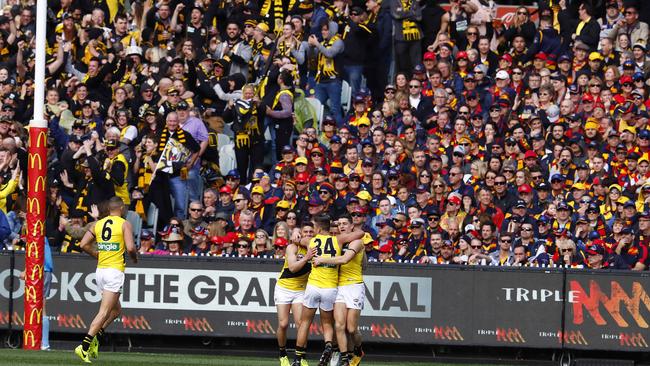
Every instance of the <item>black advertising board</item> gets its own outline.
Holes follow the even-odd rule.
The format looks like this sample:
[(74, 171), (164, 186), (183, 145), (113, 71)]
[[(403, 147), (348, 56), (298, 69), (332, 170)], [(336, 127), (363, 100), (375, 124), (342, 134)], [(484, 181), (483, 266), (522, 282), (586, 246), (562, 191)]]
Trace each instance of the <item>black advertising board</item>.
[(589, 271), (568, 271), (566, 276), (567, 286), (567, 299), (565, 307), (565, 331), (562, 336), (565, 348), (576, 349), (595, 349), (625, 351), (648, 352), (650, 343), (650, 277), (649, 273), (627, 272), (608, 273)]
[[(561, 270), (479, 267), (431, 266), (370, 263), (365, 272), (366, 300), (359, 326), (365, 341), (372, 342), (539, 348), (563, 348), (618, 349), (598, 332), (622, 331), (612, 318), (603, 315), (607, 323), (604, 327), (593, 322), (588, 301), (582, 306), (583, 322), (576, 324), (576, 292), (563, 292), (565, 273)], [(275, 260), (175, 257), (142, 258), (138, 265), (127, 267), (122, 297), (123, 314), (109, 330), (117, 333), (256, 338), (274, 338), (277, 321), (273, 299), (275, 282), (282, 262)], [(95, 261), (83, 255), (54, 256), (55, 268), (52, 290), (47, 305), (51, 331), (81, 333), (88, 327), (98, 308), (100, 297), (94, 282)], [(567, 287), (590, 289), (586, 300), (599, 298), (601, 309), (618, 309), (627, 322), (630, 335), (641, 335), (634, 338), (626, 338), (630, 344), (641, 344), (648, 341), (646, 320), (650, 318), (650, 302), (647, 292), (649, 277), (631, 273), (622, 274), (581, 272), (567, 272)], [(0, 329), (7, 329), (8, 323), (9, 255), (0, 255)], [(23, 284), (17, 279), (24, 262), (23, 255), (17, 254), (15, 277), (14, 328), (21, 328)], [(624, 305), (618, 307), (594, 295), (593, 280), (607, 293), (607, 299), (619, 298), (621, 305), (626, 301), (639, 313), (627, 313)], [(580, 337), (601, 339), (583, 344), (569, 344)], [(311, 337), (319, 337), (323, 332), (317, 324), (310, 328)], [(562, 326), (562, 311), (564, 305), (566, 316), (566, 332)], [(290, 323), (289, 338), (295, 337), (295, 325)], [(625, 350), (639, 350), (628, 346)]]
[(556, 335), (562, 328), (562, 297), (563, 274), (555, 270), (551, 270), (511, 268), (500, 270), (490, 269), (474, 271), (474, 301), (473, 305), (474, 321), (474, 343), (478, 345), (531, 347), (536, 348), (554, 348), (560, 346)]

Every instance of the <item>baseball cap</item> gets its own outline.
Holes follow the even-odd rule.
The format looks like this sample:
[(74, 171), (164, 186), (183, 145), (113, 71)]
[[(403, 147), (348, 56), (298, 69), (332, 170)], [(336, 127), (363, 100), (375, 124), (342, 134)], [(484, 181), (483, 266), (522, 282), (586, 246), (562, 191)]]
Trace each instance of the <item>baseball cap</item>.
[(237, 179), (241, 178), (240, 177), (239, 171), (236, 169), (232, 169), (227, 173), (226, 177), (233, 177)]
[(282, 154), (286, 154), (295, 152), (294, 151), (293, 148), (289, 145), (284, 145), (282, 149)]
[(564, 175), (557, 173), (555, 174), (553, 174), (551, 178), (551, 182), (556, 181), (565, 181), (566, 179)]
[(424, 220), (421, 218), (415, 218), (411, 220), (410, 225), (411, 227), (415, 227), (422, 226), (425, 224)]
[(150, 231), (152, 230), (144, 229), (143, 229), (140, 236), (141, 240), (148, 240), (153, 238), (153, 233)]
[(589, 58), (590, 61), (600, 60), (600, 61), (604, 60), (604, 57), (598, 52), (595, 51), (590, 53)]
[(359, 192), (358, 192), (356, 196), (358, 198), (367, 201), (371, 201), (372, 199), (372, 197), (369, 192), (368, 192), (364, 190)]
[(468, 59), (468, 55), (466, 51), (459, 51), (456, 56), (456, 60), (465, 59), (467, 60)]
[(317, 206), (324, 205), (325, 202), (317, 195), (312, 195), (309, 200), (308, 205), (311, 206)]
[(425, 52), (423, 56), (423, 60), (435, 60), (436, 58), (435, 53), (431, 52)]
[(525, 159), (533, 158), (536, 159), (538, 158), (537, 154), (535, 152), (531, 150), (527, 150), (524, 156)]
[(306, 157), (299, 157), (295, 159), (295, 163), (296, 165), (301, 164), (307, 165), (308, 163), (308, 161)]
[(528, 183), (527, 185), (526, 183), (520, 186), (519, 185), (518, 192), (521, 193), (532, 193), (532, 188)]
[(592, 244), (592, 245), (588, 247), (586, 251), (588, 255), (604, 255), (604, 248), (600, 245)]
[(414, 66), (413, 70), (412, 70), (414, 74), (421, 74), (425, 72), (425, 69), (423, 65), (419, 64), (418, 64)]
[(277, 237), (274, 242), (274, 246), (279, 247), (285, 247), (288, 245), (288, 241), (286, 238), (282, 237)]
[(510, 77), (508, 73), (504, 70), (501, 70), (496, 73), (496, 79), (504, 80), (508, 80)]
[(276, 208), (283, 209), (288, 209), (290, 208), (290, 204), (289, 201), (283, 200), (281, 200), (276, 203)]
[(230, 186), (226, 185), (224, 185), (219, 189), (219, 193), (230, 194), (232, 193), (232, 190)]

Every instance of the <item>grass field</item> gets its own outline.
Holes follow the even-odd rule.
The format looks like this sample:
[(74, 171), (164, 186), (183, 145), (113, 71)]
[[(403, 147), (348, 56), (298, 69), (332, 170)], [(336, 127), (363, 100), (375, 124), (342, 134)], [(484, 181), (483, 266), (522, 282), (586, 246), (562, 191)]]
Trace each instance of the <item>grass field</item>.
[[(198, 365), (225, 366), (279, 366), (278, 360), (268, 358), (266, 359), (261, 358), (233, 357), (181, 354), (119, 353), (105, 352), (100, 354), (100, 359), (94, 360), (93, 364), (105, 366), (173, 366), (180, 365), (189, 366)], [(0, 349), (0, 365), (23, 366), (68, 365), (84, 365), (72, 351), (54, 351), (46, 352)], [(423, 366), (428, 365), (443, 366), (446, 364), (434, 363), (422, 363), (400, 362), (383, 363), (379, 362), (362, 362), (363, 366), (385, 366), (389, 365), (412, 366)], [(472, 366), (468, 364), (453, 364), (457, 366)], [(310, 364), (316, 365), (317, 359)]]

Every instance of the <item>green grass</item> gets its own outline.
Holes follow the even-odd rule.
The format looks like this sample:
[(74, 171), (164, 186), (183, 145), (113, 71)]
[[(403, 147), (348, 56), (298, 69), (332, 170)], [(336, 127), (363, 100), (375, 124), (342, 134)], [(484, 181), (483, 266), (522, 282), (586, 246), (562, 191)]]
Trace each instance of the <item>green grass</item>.
[[(198, 365), (225, 366), (278, 366), (279, 362), (275, 359), (268, 358), (211, 356), (184, 354), (174, 354), (124, 353), (101, 352), (99, 359), (93, 361), (93, 365), (112, 366), (174, 366), (178, 365), (189, 366)], [(0, 349), (0, 365), (23, 366), (68, 365), (84, 365), (72, 351), (54, 351), (46, 352)], [(376, 362), (362, 362), (363, 366), (385, 366), (398, 364), (402, 366), (423, 366), (428, 365), (442, 366), (446, 364), (432, 363), (394, 362), (390, 363)], [(316, 365), (317, 359), (310, 363)], [(458, 364), (454, 366), (463, 366)], [(468, 364), (464, 366), (472, 366)]]

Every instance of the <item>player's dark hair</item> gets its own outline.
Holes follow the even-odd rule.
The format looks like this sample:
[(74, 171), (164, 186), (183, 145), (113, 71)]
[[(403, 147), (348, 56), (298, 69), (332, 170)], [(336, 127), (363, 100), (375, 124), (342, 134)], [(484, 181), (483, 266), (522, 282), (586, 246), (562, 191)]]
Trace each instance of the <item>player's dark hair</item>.
[(319, 228), (322, 230), (329, 230), (331, 221), (331, 217), (327, 214), (322, 214), (315, 216), (313, 219), (314, 224)]

